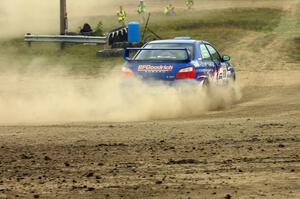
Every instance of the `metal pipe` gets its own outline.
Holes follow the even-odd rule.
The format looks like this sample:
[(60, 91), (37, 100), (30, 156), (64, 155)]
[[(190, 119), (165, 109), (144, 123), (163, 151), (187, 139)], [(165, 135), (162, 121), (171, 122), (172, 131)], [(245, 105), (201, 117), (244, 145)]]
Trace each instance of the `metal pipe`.
[(77, 43), (84, 44), (82, 43), (99, 44), (106, 44), (107, 42), (107, 37), (89, 36), (75, 35), (77, 36), (65, 35), (38, 35), (26, 34), (25, 37), (25, 41), (28, 42), (49, 42), (68, 43)]

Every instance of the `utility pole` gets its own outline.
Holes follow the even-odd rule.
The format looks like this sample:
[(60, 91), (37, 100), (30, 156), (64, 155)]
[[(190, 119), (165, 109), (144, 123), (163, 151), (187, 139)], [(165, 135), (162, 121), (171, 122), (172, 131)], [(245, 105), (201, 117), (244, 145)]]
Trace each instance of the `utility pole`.
[(66, 0), (60, 0), (60, 33), (61, 35), (65, 35), (68, 28), (68, 20), (67, 15)]
[[(66, 6), (66, 0), (60, 0), (60, 35), (65, 35), (67, 31), (68, 27), (67, 9)], [(61, 49), (63, 50), (65, 46), (65, 45), (62, 41), (61, 45)]]

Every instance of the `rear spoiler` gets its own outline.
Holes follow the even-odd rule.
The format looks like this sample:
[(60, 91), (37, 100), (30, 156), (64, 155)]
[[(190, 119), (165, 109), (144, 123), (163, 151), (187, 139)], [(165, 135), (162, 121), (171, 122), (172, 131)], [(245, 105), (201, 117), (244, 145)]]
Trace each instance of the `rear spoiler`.
[[(124, 59), (129, 62), (143, 62), (147, 61), (152, 62), (159, 62), (163, 61), (174, 62), (187, 62), (191, 61), (191, 56), (189, 50), (186, 48), (126, 48), (124, 52)], [(187, 59), (183, 60), (151, 60), (135, 60), (136, 55), (139, 53), (141, 52), (139, 51), (144, 51), (144, 50), (148, 51), (163, 50), (170, 50), (185, 51), (187, 56), (186, 55)], [(133, 58), (128, 57), (130, 56), (130, 51), (136, 51), (138, 52), (136, 54)]]

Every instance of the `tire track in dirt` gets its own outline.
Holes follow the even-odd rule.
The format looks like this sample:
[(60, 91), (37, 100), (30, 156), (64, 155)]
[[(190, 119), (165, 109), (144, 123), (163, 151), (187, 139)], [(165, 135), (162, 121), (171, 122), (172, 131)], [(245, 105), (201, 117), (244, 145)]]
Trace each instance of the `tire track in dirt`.
[(235, 46), (230, 49), (230, 54), (234, 55), (233, 58), (235, 64), (237, 68), (241, 70), (252, 71), (271, 70), (296, 69), (300, 65), (297, 63), (290, 63), (288, 56), (288, 49), (291, 47), (287, 45), (291, 39), (300, 34), (298, 19), (298, 15), (300, 8), (300, 2), (297, 0), (292, 0), (287, 3), (283, 6), (284, 16), (282, 16), (281, 20), (277, 28), (275, 28), (272, 32), (268, 33), (248, 32), (246, 36), (241, 39)]
[[(269, 114), (273, 111), (278, 110), (276, 114), (282, 114), (283, 109), (279, 110), (279, 106), (288, 108), (284, 111), (291, 113), (293, 115), (299, 115), (299, 100), (300, 74), (298, 69), (299, 67), (299, 62), (291, 63), (288, 53), (290, 48), (290, 40), (299, 34), (298, 14), (300, 9), (300, 1), (296, 0), (294, 1), (290, 1), (282, 7), (285, 13), (282, 17), (278, 27), (269, 33), (248, 32), (246, 36), (241, 39), (230, 51), (233, 56), (233, 60), (236, 64), (236, 68), (238, 69), (238, 81), (242, 90), (243, 97), (237, 107), (243, 108), (241, 110), (245, 112), (249, 111), (253, 114), (262, 115)], [(256, 107), (262, 107), (261, 111)], [(233, 111), (234, 113), (238, 108)]]

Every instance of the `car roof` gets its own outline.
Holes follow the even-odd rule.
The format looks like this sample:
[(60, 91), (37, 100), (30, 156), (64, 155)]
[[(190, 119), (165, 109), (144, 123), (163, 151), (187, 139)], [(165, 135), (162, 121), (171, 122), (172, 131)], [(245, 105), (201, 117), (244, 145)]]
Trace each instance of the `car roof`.
[(195, 44), (197, 42), (209, 44), (209, 42), (202, 40), (185, 39), (168, 39), (166, 40), (157, 40), (149, 42), (149, 44), (153, 44), (166, 43), (183, 44)]

